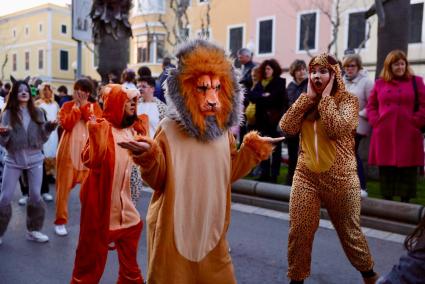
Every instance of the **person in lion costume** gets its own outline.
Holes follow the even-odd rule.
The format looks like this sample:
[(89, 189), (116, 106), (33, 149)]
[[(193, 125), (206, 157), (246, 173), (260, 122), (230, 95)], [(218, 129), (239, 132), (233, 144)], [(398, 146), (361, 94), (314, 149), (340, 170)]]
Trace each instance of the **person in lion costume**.
[(228, 250), (226, 236), (230, 221), (231, 197), (231, 184), (248, 173), (256, 164), (270, 156), (274, 143), (282, 141), (282, 138), (260, 137), (257, 132), (251, 132), (246, 135), (239, 150), (237, 150), (235, 140), (230, 131), (231, 126), (239, 125), (242, 114), (242, 91), (231, 62), (222, 48), (204, 40), (195, 40), (184, 43), (177, 52), (178, 65), (176, 69), (171, 69), (164, 85), (168, 108), (167, 117), (162, 120), (153, 140), (143, 136), (137, 140), (120, 143), (122, 147), (129, 149), (136, 164), (140, 166), (143, 179), (151, 186), (154, 191), (147, 214), (148, 246), (148, 265), (147, 280), (149, 284), (164, 283), (205, 283), (236, 283), (232, 262)]

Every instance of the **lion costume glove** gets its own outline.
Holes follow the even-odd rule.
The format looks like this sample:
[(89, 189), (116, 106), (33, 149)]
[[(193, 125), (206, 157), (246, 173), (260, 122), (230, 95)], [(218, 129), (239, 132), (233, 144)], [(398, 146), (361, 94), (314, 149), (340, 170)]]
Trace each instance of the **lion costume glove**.
[(226, 240), (226, 236), (230, 220), (231, 198), (231, 183), (244, 176), (263, 159), (269, 158), (273, 147), (255, 132), (247, 133), (241, 148), (237, 151), (235, 140), (229, 129), (233, 126), (238, 125), (242, 116), (242, 93), (232, 65), (222, 48), (203, 40), (196, 40), (183, 44), (177, 52), (178, 67), (171, 70), (165, 84), (168, 109), (167, 117), (161, 122), (153, 141), (148, 139), (144, 140), (150, 145), (149, 149), (141, 153), (133, 152), (133, 158), (136, 164), (140, 165), (143, 178), (154, 190), (147, 215), (148, 235), (148, 280), (149, 284), (164, 283), (236, 283), (233, 267)]

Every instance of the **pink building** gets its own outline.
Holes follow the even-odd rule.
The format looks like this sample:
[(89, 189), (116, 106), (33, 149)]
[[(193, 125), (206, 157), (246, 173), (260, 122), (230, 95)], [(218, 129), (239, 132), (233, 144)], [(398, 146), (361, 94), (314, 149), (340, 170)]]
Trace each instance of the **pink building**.
[(327, 50), (327, 46), (331, 41), (332, 28), (329, 19), (325, 13), (332, 15), (332, 0), (326, 0), (314, 1), (300, 0), (251, 0), (251, 12), (249, 25), (253, 28), (248, 30), (246, 37), (247, 47), (251, 48), (254, 52), (254, 60), (260, 62), (271, 57), (277, 59), (283, 68), (287, 69), (291, 63), (296, 59), (304, 59), (308, 65), (311, 56), (323, 52)]

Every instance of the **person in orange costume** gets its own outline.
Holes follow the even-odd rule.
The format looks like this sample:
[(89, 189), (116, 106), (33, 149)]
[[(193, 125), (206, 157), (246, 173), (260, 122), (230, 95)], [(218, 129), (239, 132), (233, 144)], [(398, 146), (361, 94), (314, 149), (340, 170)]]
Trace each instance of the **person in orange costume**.
[(67, 235), (67, 231), (65, 225), (68, 220), (68, 210), (67, 205), (70, 192), (78, 182), (80, 184), (87, 173), (87, 169), (82, 162), (80, 156), (88, 136), (86, 124), (90, 116), (101, 117), (102, 111), (97, 103), (88, 101), (89, 97), (93, 90), (93, 86), (90, 80), (85, 78), (75, 81), (74, 88), (73, 101), (66, 102), (60, 110), (59, 115), (60, 124), (64, 130), (58, 147), (56, 165), (57, 170), (56, 185), (56, 208), (55, 229), (56, 234), (63, 236)]
[(82, 183), (80, 197), (82, 206), (81, 210), (80, 233), (71, 283), (98, 283), (103, 273), (107, 258), (108, 249), (117, 249), (120, 268), (119, 272), (118, 283), (143, 283), (143, 278), (137, 263), (138, 242), (143, 228), (143, 223), (137, 210), (131, 200), (130, 183), (130, 176), (133, 162), (128, 151), (123, 148), (117, 146), (117, 143), (134, 139), (137, 135), (147, 135), (149, 127), (147, 115), (137, 117), (136, 110), (139, 91), (135, 89), (129, 89), (117, 84), (106, 85), (102, 92), (104, 103), (103, 118), (89, 121), (87, 125), (89, 134), (89, 138), (82, 153), (83, 164), (89, 169), (88, 177)]

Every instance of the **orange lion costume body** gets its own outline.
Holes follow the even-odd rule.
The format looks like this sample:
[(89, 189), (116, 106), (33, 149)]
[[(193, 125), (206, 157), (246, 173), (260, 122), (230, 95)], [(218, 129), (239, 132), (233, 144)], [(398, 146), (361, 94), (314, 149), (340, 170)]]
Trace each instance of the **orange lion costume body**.
[(102, 111), (97, 103), (88, 102), (85, 106), (77, 107), (74, 101), (64, 103), (58, 115), (60, 123), (64, 130), (57, 151), (56, 167), (57, 171), (56, 182), (56, 212), (55, 225), (62, 225), (68, 223), (68, 201), (70, 192), (77, 183), (81, 183), (89, 170), (83, 164), (81, 160), (81, 152), (85, 144), (88, 134), (86, 123), (92, 114), (97, 117), (102, 117)]
[[(102, 93), (104, 100), (103, 118), (87, 122), (89, 137), (81, 155), (84, 164), (89, 170), (87, 178), (83, 181), (80, 194), (81, 205), (80, 233), (71, 283), (99, 283), (105, 266), (109, 249), (117, 249), (118, 256), (120, 265), (118, 283), (143, 283), (143, 278), (137, 262), (138, 245), (143, 225), (141, 218), (131, 199), (130, 186), (130, 179), (131, 169), (134, 164), (127, 150), (117, 146), (118, 142), (134, 139), (136, 135), (148, 135), (148, 118), (145, 114), (137, 117), (135, 121), (124, 125), (126, 103), (134, 100), (134, 113), (136, 109), (138, 91), (127, 89), (120, 85), (106, 85)], [(115, 247), (110, 247), (113, 242)]]
[(233, 266), (228, 250), (226, 235), (230, 223), (231, 197), (231, 183), (245, 175), (262, 160), (269, 157), (273, 145), (264, 142), (255, 131), (246, 135), (241, 148), (237, 151), (235, 140), (229, 128), (240, 123), (243, 96), (231, 63), (222, 48), (203, 40), (196, 40), (185, 43), (177, 53), (178, 67), (169, 71), (169, 76), (165, 84), (168, 109), (167, 117), (161, 122), (154, 139), (144, 138), (149, 147), (145, 152), (139, 153), (133, 150), (133, 160), (140, 166), (143, 179), (152, 187), (154, 191), (147, 214), (148, 236), (148, 284), (158, 284), (181, 283), (190, 284), (236, 283)]

